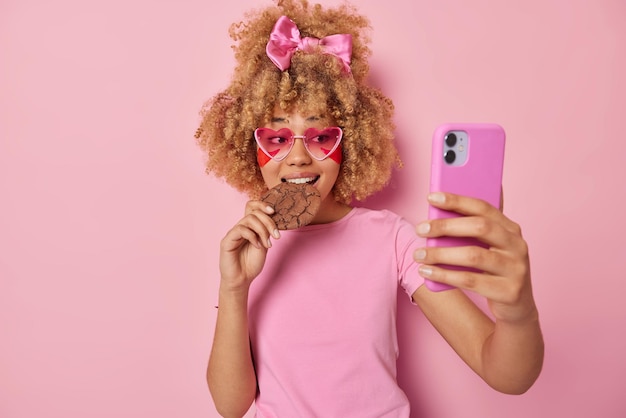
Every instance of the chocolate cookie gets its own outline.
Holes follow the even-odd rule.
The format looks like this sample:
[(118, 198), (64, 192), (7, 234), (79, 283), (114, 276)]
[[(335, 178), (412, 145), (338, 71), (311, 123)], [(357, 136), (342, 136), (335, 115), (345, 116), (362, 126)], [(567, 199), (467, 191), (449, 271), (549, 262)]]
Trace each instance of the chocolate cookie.
[(318, 210), (321, 202), (321, 198), (318, 190), (314, 187), (308, 184), (297, 184), (282, 182), (265, 193), (261, 198), (262, 201), (273, 207), (274, 211), (272, 218), (275, 222), (279, 230), (294, 229), (307, 225), (312, 221)]

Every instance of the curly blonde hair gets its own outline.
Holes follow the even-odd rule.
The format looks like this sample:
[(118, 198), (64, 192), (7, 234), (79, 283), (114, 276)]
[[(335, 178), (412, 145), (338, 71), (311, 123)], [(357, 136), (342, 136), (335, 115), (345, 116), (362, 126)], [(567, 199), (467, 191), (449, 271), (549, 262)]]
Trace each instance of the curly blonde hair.
[[(271, 119), (276, 105), (286, 110), (297, 108), (302, 110), (326, 104), (326, 111), (343, 130), (341, 169), (333, 190), (336, 201), (349, 204), (352, 199), (362, 200), (383, 188), (389, 180), (393, 168), (402, 166), (394, 143), (393, 102), (377, 89), (367, 84), (369, 48), (369, 20), (356, 12), (355, 7), (346, 3), (339, 6), (325, 9), (319, 4), (310, 5), (306, 0), (277, 0), (275, 5), (263, 9), (250, 11), (245, 16), (246, 20), (231, 25), (229, 35), (236, 42), (233, 47), (237, 64), (230, 85), (206, 102), (200, 111), (201, 122), (195, 136), (199, 145), (207, 153), (206, 172), (222, 178), (230, 185), (252, 198), (258, 198), (267, 188), (263, 180), (257, 160), (257, 150), (253, 135), (255, 129), (268, 123)], [(297, 51), (292, 58), (290, 67), (284, 71), (279, 70), (266, 55), (266, 46), (271, 31), (278, 18), (285, 15), (295, 22), (302, 36), (320, 38), (334, 34), (350, 34), (352, 38), (352, 55), (349, 72), (344, 69), (342, 61), (335, 56), (317, 51), (313, 53)]]

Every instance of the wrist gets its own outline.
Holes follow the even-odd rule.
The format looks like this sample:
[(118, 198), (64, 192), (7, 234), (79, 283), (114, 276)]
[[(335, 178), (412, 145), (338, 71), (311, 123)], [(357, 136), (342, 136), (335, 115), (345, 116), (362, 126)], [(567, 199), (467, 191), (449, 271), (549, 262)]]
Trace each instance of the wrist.
[(538, 324), (539, 320), (539, 314), (537, 309), (534, 305), (533, 307), (528, 309), (523, 312), (518, 312), (500, 317), (496, 317), (496, 324), (511, 326), (522, 327), (530, 325)]
[(222, 282), (219, 289), (219, 301), (234, 301), (232, 302), (240, 301), (247, 302), (249, 290), (249, 285), (233, 285), (229, 283)]

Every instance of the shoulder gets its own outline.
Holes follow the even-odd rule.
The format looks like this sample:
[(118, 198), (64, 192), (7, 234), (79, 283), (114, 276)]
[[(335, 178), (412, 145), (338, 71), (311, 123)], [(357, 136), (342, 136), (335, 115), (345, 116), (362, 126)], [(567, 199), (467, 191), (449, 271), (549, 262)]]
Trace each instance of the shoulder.
[(371, 209), (360, 207), (355, 207), (346, 215), (337, 221), (325, 224), (308, 225), (299, 229), (290, 231), (292, 235), (302, 238), (315, 239), (334, 240), (338, 242), (342, 239), (352, 241), (363, 240), (363, 244), (371, 243), (373, 239), (380, 243), (387, 241), (402, 242), (413, 241), (418, 238), (414, 226), (404, 218), (393, 211), (382, 209)]
[(357, 207), (355, 207), (346, 222), (346, 231), (361, 237), (367, 237), (368, 241), (375, 238), (378, 242), (391, 241), (398, 243), (410, 243), (421, 240), (416, 233), (415, 227), (406, 219), (400, 215), (392, 211), (383, 209), (379, 210)]
[(356, 207), (352, 209), (353, 214), (352, 218), (361, 221), (366, 220), (370, 221), (385, 222), (398, 222), (404, 220), (401, 216), (392, 211), (385, 209), (372, 209), (360, 207)]
[(413, 228), (411, 224), (402, 216), (392, 211), (384, 209), (372, 209), (357, 207), (352, 210), (351, 222), (361, 224), (375, 229), (380, 228), (391, 229), (407, 228), (405, 227)]

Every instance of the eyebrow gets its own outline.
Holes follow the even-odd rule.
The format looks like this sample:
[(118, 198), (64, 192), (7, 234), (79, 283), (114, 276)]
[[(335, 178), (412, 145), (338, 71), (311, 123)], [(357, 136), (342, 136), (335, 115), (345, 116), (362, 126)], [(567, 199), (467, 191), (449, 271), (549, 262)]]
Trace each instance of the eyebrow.
[[(314, 115), (316, 116), (311, 116), (307, 118), (306, 119), (307, 122), (314, 122), (319, 121), (326, 118), (326, 117)], [(273, 117), (271, 120), (272, 124), (273, 123), (287, 122), (288, 118), (283, 116), (284, 117)]]

